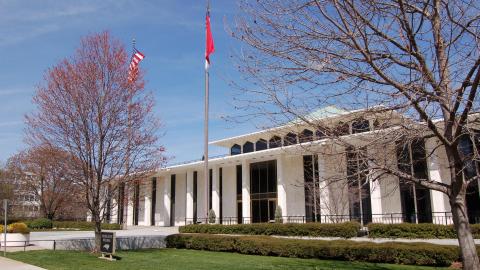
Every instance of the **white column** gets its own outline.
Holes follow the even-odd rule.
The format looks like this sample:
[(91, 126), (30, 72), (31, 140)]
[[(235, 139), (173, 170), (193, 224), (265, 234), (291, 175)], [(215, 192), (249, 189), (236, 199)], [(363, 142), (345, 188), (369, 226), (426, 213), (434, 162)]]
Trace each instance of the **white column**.
[(152, 179), (150, 178), (144, 185), (145, 189), (144, 198), (145, 203), (144, 210), (144, 225), (147, 226), (151, 226), (151, 218), (152, 202), (151, 198), (152, 186)]
[(330, 215), (330, 196), (329, 187), (327, 184), (328, 175), (326, 158), (323, 154), (319, 154), (318, 157), (319, 180), (319, 187), (317, 196), (319, 197), (320, 215), (321, 222), (325, 222), (330, 220), (326, 217)]
[[(369, 180), (370, 194), (371, 205), (372, 221), (375, 222), (381, 222), (383, 212), (382, 209), (382, 199), (381, 188), (380, 183), (381, 179), (377, 179), (379, 175), (374, 173), (370, 170), (374, 165), (370, 160), (368, 163), (369, 169), (368, 182)], [(378, 157), (381, 153), (379, 148), (369, 147), (367, 150), (368, 156)]]
[(219, 223), (218, 218), (219, 218), (220, 210), (220, 200), (219, 181), (219, 170), (218, 166), (214, 166), (212, 169), (212, 208), (214, 211), (217, 218), (216, 223)]
[(242, 214), (244, 219), (244, 223), (251, 223), (251, 212), (250, 191), (250, 168), (249, 164), (247, 160), (243, 160), (242, 163)]
[(187, 224), (192, 223), (193, 223), (193, 216), (194, 212), (193, 205), (193, 192), (194, 190), (193, 171), (187, 171), (187, 184), (186, 191), (187, 189), (186, 200), (186, 214)]
[(172, 226), (172, 224), (170, 224), (171, 196), (170, 191), (171, 193), (171, 176), (169, 175), (168, 174), (166, 178), (165, 176), (164, 188), (163, 197), (165, 211), (164, 214), (164, 226)]
[(128, 199), (127, 200), (127, 223), (128, 226), (133, 226), (133, 217), (134, 207), (133, 202), (134, 204), (134, 198), (133, 193), (135, 192), (130, 192), (130, 189), (135, 188), (126, 184), (125, 191), (125, 195)]
[[(443, 147), (438, 147), (440, 144), (436, 138), (425, 139), (425, 146), (427, 159), (428, 173), (430, 180), (438, 182), (442, 182), (449, 185), (451, 181), (446, 154)], [(433, 223), (446, 224), (452, 224), (453, 222), (450, 214), (445, 212), (451, 211), (448, 199), (444, 193), (435, 190), (431, 190), (431, 206), (432, 212)]]
[[(284, 217), (288, 216), (287, 203), (287, 186), (285, 177), (284, 172), (284, 157), (281, 153), (277, 158), (277, 165), (276, 163), (277, 171), (277, 192), (278, 206), (281, 208), (282, 212), (282, 216), (285, 216)], [(284, 223), (286, 220), (286, 218), (284, 218)]]

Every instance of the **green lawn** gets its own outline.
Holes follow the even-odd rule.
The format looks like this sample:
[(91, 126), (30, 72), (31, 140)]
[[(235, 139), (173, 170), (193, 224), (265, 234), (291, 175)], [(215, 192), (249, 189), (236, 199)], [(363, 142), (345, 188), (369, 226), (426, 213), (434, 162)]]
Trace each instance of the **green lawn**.
[(436, 269), (427, 267), (419, 267), (385, 264), (378, 264), (354, 262), (332, 261), (312, 259), (305, 259), (259, 256), (203, 251), (187, 250), (165, 249), (157, 249), (155, 250), (128, 251), (118, 253), (122, 260), (111, 262), (99, 259), (94, 255), (86, 252), (64, 251), (33, 251), (9, 253), (7, 256), (11, 258), (48, 269), (54, 270), (63, 269), (110, 269), (114, 270), (131, 269), (135, 270), (148, 269), (240, 269), (356, 269), (360, 270), (415, 269)]

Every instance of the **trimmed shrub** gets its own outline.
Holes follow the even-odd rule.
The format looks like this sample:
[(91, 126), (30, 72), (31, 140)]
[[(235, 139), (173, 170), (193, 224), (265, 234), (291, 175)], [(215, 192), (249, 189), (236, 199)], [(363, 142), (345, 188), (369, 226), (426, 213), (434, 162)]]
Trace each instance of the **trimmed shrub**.
[(167, 247), (174, 248), (184, 248), (188, 249), (233, 252), (245, 254), (288, 257), (309, 258), (371, 262), (376, 263), (389, 263), (415, 265), (446, 266), (459, 259), (459, 251), (457, 247), (453, 246), (445, 246), (422, 243), (382, 243), (356, 242), (345, 240), (328, 241), (318, 240), (285, 239), (265, 236), (234, 236), (199, 234), (178, 234), (171, 235), (166, 238)]
[(122, 225), (121, 224), (109, 223), (102, 223), (101, 225), (101, 229), (104, 230), (120, 230), (122, 229)]
[(53, 223), (50, 219), (44, 218), (40, 218), (27, 222), (29, 223), (26, 223), (29, 228), (34, 229), (50, 229), (53, 227)]
[[(428, 223), (414, 224), (410, 223), (390, 224), (386, 224), (372, 223), (367, 225), (370, 238), (419, 238), (423, 239), (427, 238), (434, 239), (442, 239), (449, 238), (453, 239), (457, 238), (457, 235), (453, 225), (441, 225)], [(471, 225), (471, 231), (475, 238), (480, 238), (480, 224)]]
[(4, 233), (4, 225), (0, 225), (0, 233)]
[[(82, 221), (54, 221), (52, 226), (58, 229), (69, 229), (88, 230), (94, 230), (95, 226), (96, 225), (92, 222)], [(122, 229), (120, 224), (115, 224), (101, 223), (101, 228), (105, 230), (118, 230)]]
[(348, 238), (355, 237), (358, 235), (360, 228), (360, 224), (356, 222), (348, 222), (344, 223), (330, 224), (312, 223), (298, 224), (288, 223), (284, 224), (278, 223), (264, 223), (244, 224), (230, 225), (208, 224), (187, 225), (179, 228), (179, 233), (195, 233), (218, 234), (235, 234), (258, 235), (270, 235), (293, 236), (327, 237), (337, 237)]
[(279, 205), (276, 207), (275, 214), (275, 222), (278, 223), (283, 223), (283, 219), (282, 215), (283, 216), (281, 207)]
[(216, 215), (214, 210), (212, 209), (211, 208), (208, 212), (208, 223), (212, 224), (215, 223), (216, 219)]
[(26, 224), (24, 223), (20, 223), (21, 222), (17, 223), (13, 223), (9, 225), (8, 224), (7, 231), (9, 233), (21, 233), (25, 234), (26, 233), (30, 233), (30, 231)]

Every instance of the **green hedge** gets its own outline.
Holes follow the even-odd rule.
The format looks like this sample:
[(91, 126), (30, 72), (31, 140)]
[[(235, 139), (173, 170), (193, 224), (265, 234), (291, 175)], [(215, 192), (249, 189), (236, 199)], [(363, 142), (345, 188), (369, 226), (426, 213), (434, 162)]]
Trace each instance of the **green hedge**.
[[(93, 222), (81, 221), (54, 221), (52, 226), (58, 229), (70, 229), (89, 230), (94, 230), (95, 226)], [(101, 228), (104, 230), (120, 230), (122, 225), (118, 224), (112, 224), (102, 223)]]
[(50, 229), (53, 227), (53, 223), (50, 219), (44, 218), (39, 218), (24, 223), (26, 223), (30, 229)]
[[(457, 235), (453, 226), (451, 225), (441, 225), (428, 223), (414, 224), (410, 223), (390, 224), (386, 224), (372, 223), (367, 225), (370, 238), (429, 238), (434, 239), (457, 238)], [(471, 231), (475, 238), (480, 238), (480, 224), (472, 224), (471, 227)]]
[(330, 224), (312, 223), (298, 224), (288, 223), (284, 224), (278, 223), (263, 223), (245, 224), (229, 225), (207, 224), (187, 225), (179, 228), (179, 233), (195, 233), (218, 234), (235, 234), (258, 235), (270, 235), (293, 236), (329, 237), (337, 237), (348, 238), (355, 237), (358, 235), (360, 228), (360, 224), (356, 222), (348, 222), (344, 223)]
[(167, 247), (176, 248), (229, 252), (235, 252), (245, 254), (305, 258), (310, 258), (369, 262), (380, 263), (389, 263), (415, 265), (448, 266), (453, 262), (459, 260), (459, 252), (457, 247), (453, 246), (445, 246), (422, 243), (384, 243), (356, 242), (345, 240), (328, 241), (318, 240), (287, 239), (264, 236), (233, 236), (202, 234), (177, 234), (166, 237)]

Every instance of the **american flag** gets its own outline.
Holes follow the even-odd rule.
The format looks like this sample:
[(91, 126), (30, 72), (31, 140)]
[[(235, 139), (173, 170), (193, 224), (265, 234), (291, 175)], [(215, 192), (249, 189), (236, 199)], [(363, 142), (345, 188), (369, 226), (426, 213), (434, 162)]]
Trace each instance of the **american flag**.
[(137, 49), (133, 49), (135, 50), (132, 56), (129, 68), (129, 75), (128, 77), (129, 81), (133, 82), (135, 80), (138, 73), (138, 66), (141, 60), (142, 61), (144, 58), (144, 54), (143, 54), (139, 51)]

